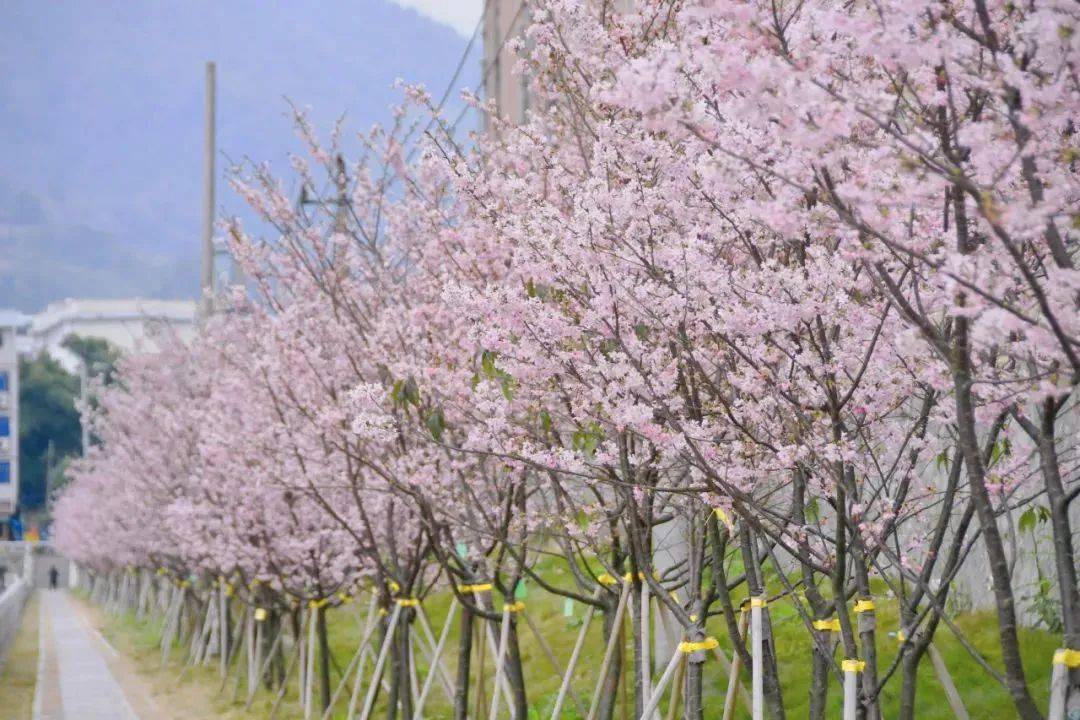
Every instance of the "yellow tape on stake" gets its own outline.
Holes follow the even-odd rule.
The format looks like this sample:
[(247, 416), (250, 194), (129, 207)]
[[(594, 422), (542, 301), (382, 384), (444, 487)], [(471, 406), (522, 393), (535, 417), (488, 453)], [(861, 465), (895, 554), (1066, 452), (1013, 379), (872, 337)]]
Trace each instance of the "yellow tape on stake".
[(259, 607), (255, 609), (254, 616), (255, 621), (260, 622), (265, 621), (267, 617), (267, 609)]
[(525, 608), (525, 603), (522, 601), (518, 601), (514, 603), (507, 603), (503, 605), (504, 612), (515, 613), (523, 611)]
[(324, 607), (329, 603), (329, 599), (325, 598), (322, 599), (309, 601), (308, 606), (311, 609), (320, 609)]
[(601, 585), (610, 586), (617, 584), (618, 580), (613, 576), (607, 573), (604, 573), (598, 576), (597, 580)]
[(1064, 648), (1056, 650), (1053, 659), (1053, 665), (1063, 665), (1071, 669), (1080, 667), (1080, 650)]
[(813, 625), (814, 629), (819, 631), (840, 632), (841, 630), (841, 625), (838, 618), (832, 618), (834, 619), (822, 620), (814, 620)]
[(721, 508), (718, 507), (714, 509), (715, 514), (727, 528), (729, 532), (734, 533), (734, 525), (728, 514)]
[(854, 659), (844, 659), (841, 665), (843, 672), (862, 673), (865, 667), (865, 661)]
[(402, 607), (418, 607), (420, 604), (420, 600), (416, 598), (399, 598), (395, 600), (397, 604)]
[(872, 599), (859, 599), (854, 605), (854, 612), (857, 613), (873, 612), (875, 609), (875, 605)]
[(750, 597), (749, 602), (751, 608), (765, 608), (767, 605), (767, 599), (763, 596), (759, 597)]
[(483, 584), (463, 585), (459, 585), (458, 588), (461, 593), (472, 593), (490, 591), (494, 588), (491, 583), (481, 583)]
[(679, 644), (678, 648), (682, 653), (687, 654), (695, 652), (711, 650), (719, 647), (719, 641), (714, 637), (706, 637), (703, 641), (695, 642), (684, 641)]

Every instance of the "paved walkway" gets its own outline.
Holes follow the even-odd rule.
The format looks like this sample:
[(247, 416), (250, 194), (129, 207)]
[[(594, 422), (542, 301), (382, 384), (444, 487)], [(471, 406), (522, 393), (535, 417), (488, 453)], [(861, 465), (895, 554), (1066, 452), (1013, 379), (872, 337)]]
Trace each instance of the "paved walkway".
[(139, 720), (109, 668), (104, 655), (116, 653), (77, 610), (66, 592), (41, 590), (39, 594), (41, 603), (38, 681), (34, 705), (34, 720)]

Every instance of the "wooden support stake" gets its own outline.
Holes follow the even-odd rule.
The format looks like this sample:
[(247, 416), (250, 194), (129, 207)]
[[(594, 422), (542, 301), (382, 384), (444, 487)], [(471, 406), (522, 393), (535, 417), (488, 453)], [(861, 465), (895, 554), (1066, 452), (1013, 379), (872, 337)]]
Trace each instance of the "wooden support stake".
[[(571, 680), (581, 653), (591, 621), (596, 609), (594, 605), (588, 605), (584, 619), (573, 648), (571, 656), (561, 682), (551, 716), (551, 720), (558, 720), (567, 693), (570, 688)], [(598, 587), (593, 596), (594, 601), (598, 599), (603, 589)]]
[[(735, 708), (736, 696), (741, 692), (748, 707), (752, 711), (752, 705), (745, 697), (745, 690), (742, 686), (739, 677), (742, 666), (742, 656), (735, 650), (731, 663), (723, 715), (723, 720), (732, 720)], [(748, 612), (741, 612), (738, 626), (739, 638), (733, 638), (733, 643), (744, 643), (749, 620)]]
[[(451, 603), (445, 623), (431, 660), (433, 668), (437, 664), (441, 665), (441, 658), (458, 606), (457, 597), (451, 598)], [(413, 720), (422, 720), (422, 711), (434, 677), (434, 672), (430, 668), (422, 688), (414, 710)], [(448, 694), (448, 700), (452, 703), (454, 699), (452, 692)]]
[(393, 644), (394, 634), (401, 612), (401, 605), (395, 605), (394, 609), (391, 614), (386, 633), (379, 653), (360, 717), (360, 720), (368, 720), (374, 705), (376, 693), (390, 648)]
[(611, 633), (600, 670), (599, 678), (591, 702), (587, 720), (595, 720), (595, 716), (603, 689), (603, 684), (611, 664), (615, 649), (620, 641), (620, 631), (626, 608), (630, 585), (629, 583), (623, 583), (613, 623), (611, 629)]
[(655, 693), (651, 696), (649, 701), (645, 706), (642, 713), (642, 718), (648, 718), (652, 716), (659, 704), (662, 696), (676, 669), (680, 662), (683, 653), (677, 648), (671, 658), (655, 689)]
[(969, 714), (945, 664), (943, 659), (932, 642), (927, 649), (937, 677), (945, 692), (947, 700), (957, 720), (970, 720)]
[[(498, 649), (495, 658), (495, 679), (489, 716), (493, 720), (497, 720), (498, 715), (499, 703), (501, 696), (498, 690), (503, 680), (504, 674), (504, 662), (508, 644), (510, 625), (510, 610), (508, 605), (504, 605), (502, 616)], [(511, 711), (514, 706), (510, 703)]]

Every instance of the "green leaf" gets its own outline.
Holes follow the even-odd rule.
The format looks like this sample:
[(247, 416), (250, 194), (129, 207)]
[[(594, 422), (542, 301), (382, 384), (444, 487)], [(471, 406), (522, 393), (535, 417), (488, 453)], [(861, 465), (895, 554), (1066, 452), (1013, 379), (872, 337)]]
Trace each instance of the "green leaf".
[(514, 396), (515, 384), (514, 380), (508, 375), (504, 373), (500, 373), (501, 378), (500, 385), (502, 394), (507, 401), (512, 401)]
[(1036, 525), (1036, 513), (1034, 508), (1027, 508), (1021, 516), (1018, 525), (1021, 532), (1028, 532), (1033, 531)]
[(495, 363), (495, 354), (487, 350), (483, 350), (481, 356), (481, 368), (484, 374), (489, 377), (494, 377), (496, 372)]
[(420, 399), (418, 386), (414, 378), (411, 375), (405, 382), (403, 389), (404, 400), (415, 405), (419, 405)]
[(394, 383), (391, 393), (391, 397), (396, 407), (404, 404), (404, 386), (405, 384), (403, 380), (399, 380)]
[(1001, 458), (1011, 456), (1011, 443), (1008, 437), (1006, 436), (1000, 439), (994, 444), (989, 465), (991, 467), (997, 464)]
[(445, 419), (444, 414), (441, 408), (437, 408), (428, 415), (425, 425), (431, 433), (436, 442), (440, 442), (445, 428)]

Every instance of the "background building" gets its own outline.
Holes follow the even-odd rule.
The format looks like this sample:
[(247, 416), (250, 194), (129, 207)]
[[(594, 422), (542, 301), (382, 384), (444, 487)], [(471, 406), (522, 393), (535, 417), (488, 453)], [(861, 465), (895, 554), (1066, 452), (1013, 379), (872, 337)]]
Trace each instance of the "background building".
[(155, 346), (153, 338), (155, 330), (174, 332), (186, 342), (194, 335), (197, 303), (189, 300), (148, 300), (140, 299), (104, 300), (67, 299), (47, 306), (44, 311), (32, 317), (27, 332), (24, 351), (34, 354), (45, 351), (60, 363), (67, 371), (77, 374), (80, 370), (78, 357), (62, 345), (69, 335), (104, 339), (124, 353), (137, 349), (153, 350)]
[[(529, 80), (527, 76), (515, 72), (516, 56), (509, 50), (510, 40), (521, 36), (531, 21), (531, 11), (528, 0), (485, 0), (483, 19), (483, 59), (482, 82), (485, 98), (495, 100), (498, 114), (514, 123), (523, 122), (530, 107)], [(609, 7), (613, 12), (627, 12), (634, 6), (634, 0), (614, 0)]]
[(483, 26), (483, 86), (486, 99), (495, 99), (499, 116), (507, 117), (514, 123), (522, 122), (529, 107), (528, 78), (513, 73), (516, 59), (509, 49), (509, 40), (520, 35), (527, 26), (530, 18), (527, 0), (486, 0), (484, 5)]
[(19, 329), (28, 323), (30, 319), (18, 312), (0, 310), (0, 539), (12, 538), (11, 519), (18, 509), (19, 485), (18, 429), (19, 423), (18, 391), (19, 385), (18, 345), (17, 338)]

